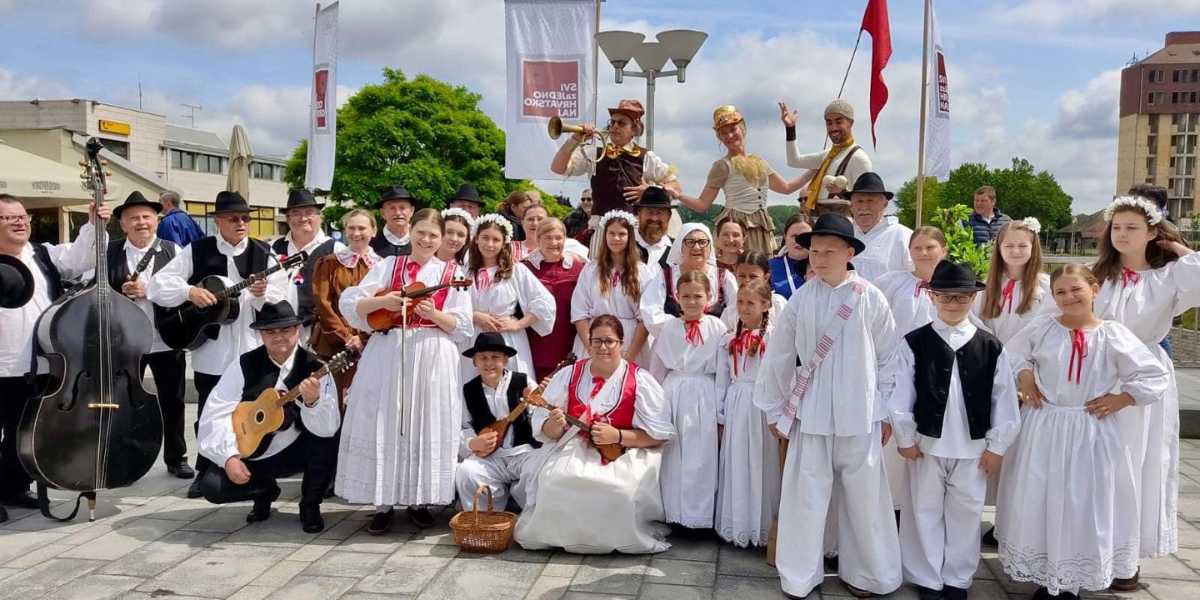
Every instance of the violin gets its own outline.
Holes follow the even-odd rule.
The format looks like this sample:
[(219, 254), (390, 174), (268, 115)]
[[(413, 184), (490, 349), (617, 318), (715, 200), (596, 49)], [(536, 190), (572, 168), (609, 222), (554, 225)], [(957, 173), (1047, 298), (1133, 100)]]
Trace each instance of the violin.
[[(418, 302), (408, 302), (402, 309), (394, 311), (386, 309), (381, 309), (371, 312), (368, 316), (368, 324), (375, 331), (386, 331), (396, 327), (401, 327), (415, 312)], [(402, 297), (415, 300), (431, 294), (445, 288), (462, 289), (472, 287), (473, 281), (468, 277), (430, 286), (418, 281), (409, 284), (400, 290)], [(386, 296), (395, 290), (383, 289), (376, 293), (376, 297)]]

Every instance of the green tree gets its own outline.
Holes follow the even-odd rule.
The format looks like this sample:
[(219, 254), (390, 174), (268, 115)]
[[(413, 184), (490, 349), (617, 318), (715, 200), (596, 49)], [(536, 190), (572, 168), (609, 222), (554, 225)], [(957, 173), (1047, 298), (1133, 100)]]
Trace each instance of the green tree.
[(970, 265), (978, 278), (983, 279), (987, 276), (993, 246), (992, 242), (978, 247), (974, 242), (974, 236), (972, 230), (963, 224), (972, 210), (964, 205), (955, 205), (947, 208), (938, 208), (932, 211), (929, 224), (942, 230), (946, 236), (948, 250), (947, 259), (957, 263)]
[(787, 205), (772, 205), (767, 207), (767, 211), (775, 226), (775, 235), (783, 236), (784, 232), (784, 227), (788, 219), (799, 211), (799, 207), (795, 204)]
[[(952, 170), (948, 182), (931, 184), (932, 179), (927, 179), (923, 199), (923, 220), (931, 218), (935, 207), (946, 208), (958, 205), (972, 206), (975, 190), (984, 185), (995, 187), (997, 198), (997, 208), (1015, 220), (1031, 216), (1038, 218), (1045, 230), (1052, 231), (1072, 223), (1071, 197), (1065, 193), (1054, 177), (1046, 171), (1037, 171), (1029, 161), (1022, 158), (1013, 158), (1010, 168), (990, 169), (984, 164), (966, 163)], [(911, 227), (914, 220), (915, 192), (915, 177), (902, 186), (896, 197), (900, 221)]]
[[(503, 174), (505, 135), (477, 105), (483, 96), (424, 75), (409, 80), (400, 70), (384, 68), (382, 83), (365, 85), (338, 110), (336, 167), (331, 190), (318, 190), (335, 202), (371, 208), (386, 186), (401, 184), (425, 205), (440, 208), (464, 181), (474, 184), (490, 210), (511, 191), (537, 189), (527, 180), (507, 180)], [(293, 187), (302, 187), (306, 168), (307, 141), (301, 141), (286, 166), (284, 180)], [(553, 215), (563, 216), (570, 208), (559, 205), (553, 196), (538, 190)], [(326, 218), (337, 218), (342, 209), (331, 207)]]
[(699, 213), (681, 205), (677, 209), (680, 217), (683, 223), (701, 223), (712, 229), (718, 216), (724, 208), (723, 204), (713, 203), (705, 213)]
[[(901, 223), (911, 228), (915, 227), (915, 214), (917, 179), (914, 177), (903, 184), (901, 188), (895, 194), (894, 201), (898, 210), (898, 218)], [(926, 177), (923, 191), (922, 208), (922, 221), (927, 224), (935, 214), (939, 206), (938, 201), (940, 197), (943, 185), (934, 177)]]

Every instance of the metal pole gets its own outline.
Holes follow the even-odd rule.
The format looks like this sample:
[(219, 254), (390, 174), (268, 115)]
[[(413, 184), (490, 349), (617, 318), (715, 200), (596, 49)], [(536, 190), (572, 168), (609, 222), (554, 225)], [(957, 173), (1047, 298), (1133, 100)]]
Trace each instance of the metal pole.
[(931, 4), (932, 0), (925, 0), (924, 7), (924, 20), (922, 61), (920, 123), (915, 216), (914, 228), (922, 226), (923, 193), (925, 174), (924, 174), (928, 84), (929, 58), (929, 37)]
[(654, 109), (655, 82), (656, 72), (647, 70), (646, 72), (647, 86), (647, 108), (646, 131), (646, 150), (653, 150)]
[(595, 26), (593, 34), (593, 56), (592, 91), (593, 99), (592, 112), (590, 121), (595, 124), (598, 114), (598, 92), (599, 88), (598, 83), (599, 55), (601, 51), (598, 45), (598, 37), (600, 22), (602, 0), (596, 0), (595, 15)]

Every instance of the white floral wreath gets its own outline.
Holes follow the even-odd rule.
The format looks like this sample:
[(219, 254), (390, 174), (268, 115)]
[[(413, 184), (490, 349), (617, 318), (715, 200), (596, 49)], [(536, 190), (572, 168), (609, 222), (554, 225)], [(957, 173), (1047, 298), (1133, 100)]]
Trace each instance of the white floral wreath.
[(600, 220), (597, 227), (597, 231), (604, 232), (608, 223), (614, 219), (620, 219), (625, 221), (630, 224), (632, 228), (636, 231), (638, 227), (638, 220), (634, 215), (628, 212), (620, 210), (614, 210), (606, 213)]
[(1020, 222), (1025, 228), (1033, 232), (1035, 235), (1040, 234), (1042, 228), (1039, 220), (1034, 217), (1027, 217), (1020, 221)]
[(1105, 210), (1103, 215), (1104, 221), (1111, 221), (1116, 209), (1123, 207), (1130, 207), (1138, 209), (1142, 211), (1146, 214), (1150, 226), (1156, 226), (1162, 219), (1162, 213), (1156, 205), (1142, 197), (1127, 196), (1123, 196), (1115, 199)]
[(470, 231), (475, 225), (475, 220), (469, 212), (461, 208), (455, 207), (447, 208), (441, 211), (441, 215), (444, 219), (453, 216), (459, 217), (465, 220)]
[(489, 214), (480, 217), (474, 224), (471, 229), (471, 238), (474, 239), (479, 229), (486, 223), (494, 223), (498, 225), (505, 234), (505, 242), (512, 240), (514, 235), (513, 229), (511, 223), (504, 217), (498, 214)]

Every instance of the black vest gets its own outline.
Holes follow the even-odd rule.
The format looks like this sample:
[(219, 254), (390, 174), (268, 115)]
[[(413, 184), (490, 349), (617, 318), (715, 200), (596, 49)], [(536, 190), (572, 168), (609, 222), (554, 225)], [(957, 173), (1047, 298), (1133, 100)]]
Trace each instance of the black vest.
[[(666, 292), (663, 309), (665, 313), (675, 317), (681, 317), (682, 310), (675, 297), (676, 282), (672, 281), (670, 276), (672, 271), (668, 267), (666, 261), (666, 253), (660, 261), (666, 288)], [(718, 267), (718, 289), (716, 301), (706, 314), (720, 318), (727, 305), (727, 300), (723, 283), (725, 270)]]
[[(130, 274), (127, 263), (125, 248), (125, 240), (110, 241), (107, 249), (108, 279), (111, 288), (119, 292), (123, 284), (127, 281)], [(152, 275), (161, 269), (176, 256), (178, 249), (174, 243), (158, 238), (156, 248), (150, 251), (153, 255), (152, 264), (141, 277), (141, 281), (146, 281)]]
[(916, 400), (913, 411), (918, 433), (926, 437), (940, 438), (949, 395), (953, 364), (957, 362), (971, 440), (984, 439), (991, 425), (992, 395), (996, 366), (1003, 348), (999, 340), (981, 329), (957, 352), (952, 350), (934, 329), (932, 323), (906, 334), (905, 339), (914, 356)]
[[(263, 391), (275, 387), (281, 370), (271, 359), (265, 346), (260, 347), (243, 354), (238, 358), (244, 381), (241, 402), (253, 402)], [(282, 383), (287, 390), (292, 390), (312, 374), (320, 369), (322, 364), (298, 345), (293, 361), (292, 370)], [(304, 426), (299, 414), (299, 409), (294, 402), (286, 405), (284, 423), (279, 431), (286, 431), (294, 426), (304, 432)], [(253, 458), (262, 454), (271, 444), (272, 435), (263, 440), (255, 454), (247, 458)]]
[[(477, 376), (463, 385), (463, 393), (472, 428), (478, 433), (498, 419), (493, 415), (484, 392), (481, 376)], [(528, 409), (510, 425), (514, 434), (514, 447), (527, 444), (539, 449), (542, 444), (533, 438), (532, 425)], [(507, 391), (508, 406), (510, 411), (519, 404), (528, 385), (527, 375), (513, 371)]]
[[(189, 284), (195, 286), (205, 277), (214, 275), (228, 277), (226, 256), (218, 251), (217, 237), (211, 236), (192, 242), (192, 276), (187, 280)], [(270, 249), (264, 242), (254, 239), (248, 239), (247, 249), (239, 256), (233, 258), (239, 274), (243, 280), (268, 268)]]
[(380, 257), (385, 258), (392, 256), (399, 256), (411, 254), (411, 242), (401, 245), (396, 245), (390, 242), (381, 229), (374, 239), (371, 240), (370, 245)]
[(60, 273), (54, 264), (46, 247), (41, 244), (32, 244), (33, 255), (33, 259), (45, 278), (49, 287), (47, 294), (51, 302), (56, 300), (64, 293), (62, 278)]
[[(334, 252), (335, 240), (330, 238), (309, 253), (307, 260), (299, 271), (303, 279), (303, 283), (297, 288), (298, 305), (298, 316), (304, 319), (306, 323), (315, 320), (314, 302), (312, 296), (312, 275), (317, 261), (321, 258)], [(286, 237), (276, 240), (272, 245), (272, 250), (275, 256), (288, 254), (288, 242)]]

